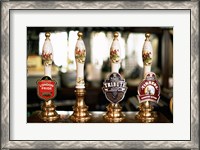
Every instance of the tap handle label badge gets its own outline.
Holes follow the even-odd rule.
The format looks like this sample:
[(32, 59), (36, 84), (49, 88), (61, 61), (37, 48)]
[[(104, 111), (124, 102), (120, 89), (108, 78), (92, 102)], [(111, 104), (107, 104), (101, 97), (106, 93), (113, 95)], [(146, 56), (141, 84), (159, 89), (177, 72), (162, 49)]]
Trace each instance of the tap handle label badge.
[(46, 76), (44, 76), (41, 80), (37, 81), (37, 93), (38, 97), (46, 101), (47, 101), (54, 98), (55, 97), (57, 93), (56, 92), (56, 83), (57, 85), (56, 81), (52, 80), (50, 77)]
[(158, 102), (160, 98), (160, 85), (156, 78), (156, 77), (155, 73), (151, 72), (149, 72), (146, 76), (144, 80), (139, 84), (138, 89), (138, 94), (137, 96), (140, 103), (147, 101), (150, 101), (158, 103)]
[(117, 103), (121, 101), (124, 97), (127, 90), (126, 83), (124, 79), (122, 79), (121, 75), (119, 73), (115, 73), (115, 72), (109, 75), (108, 79), (107, 79), (103, 82), (103, 86), (102, 89), (107, 99), (108, 100), (112, 103)]

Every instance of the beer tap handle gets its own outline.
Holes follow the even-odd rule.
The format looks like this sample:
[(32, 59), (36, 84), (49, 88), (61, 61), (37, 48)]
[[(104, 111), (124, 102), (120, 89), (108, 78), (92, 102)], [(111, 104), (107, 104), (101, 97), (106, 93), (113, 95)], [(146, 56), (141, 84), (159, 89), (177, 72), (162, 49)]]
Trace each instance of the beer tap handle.
[(153, 59), (153, 51), (152, 46), (150, 40), (150, 33), (146, 33), (145, 36), (146, 37), (143, 47), (142, 52), (142, 56), (144, 68), (144, 73), (143, 77), (145, 78), (146, 74), (149, 72), (151, 72), (151, 67)]
[(45, 34), (46, 38), (44, 44), (43, 43), (42, 54), (42, 58), (44, 62), (44, 74), (45, 76), (49, 76), (51, 79), (51, 71), (53, 59), (53, 49), (50, 39), (50, 34), (51, 36), (50, 32), (46, 32)]
[(120, 61), (120, 46), (118, 38), (119, 35), (118, 32), (115, 32), (114, 34), (114, 38), (110, 48), (110, 56), (111, 68), (111, 72), (114, 72), (119, 73), (120, 63), (121, 59)]
[(86, 50), (85, 45), (82, 39), (83, 34), (82, 32), (78, 32), (77, 36), (78, 34), (78, 37), (77, 42), (75, 48), (75, 52), (76, 68), (77, 72), (76, 79), (76, 88), (85, 88), (84, 73), (84, 65), (86, 57)]

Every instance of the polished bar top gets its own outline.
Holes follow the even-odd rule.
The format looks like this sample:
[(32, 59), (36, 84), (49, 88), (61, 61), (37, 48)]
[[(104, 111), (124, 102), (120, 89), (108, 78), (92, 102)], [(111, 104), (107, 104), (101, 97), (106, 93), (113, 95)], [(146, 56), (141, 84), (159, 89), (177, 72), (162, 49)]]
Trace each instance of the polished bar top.
[[(110, 123), (105, 120), (104, 121), (103, 115), (107, 112), (99, 111), (94, 111), (90, 112), (92, 116), (91, 120), (86, 123)], [(73, 112), (71, 111), (57, 111), (57, 112), (60, 116), (61, 117), (57, 120), (50, 123), (72, 123), (74, 122), (70, 120), (69, 117)], [(126, 111), (128, 112), (123, 112), (125, 115), (125, 120), (122, 122), (120, 123), (143, 123), (139, 120), (135, 119), (135, 115), (138, 113), (134, 111), (135, 112)], [(27, 123), (47, 123), (39, 118), (38, 115), (41, 111), (34, 111), (32, 115), (27, 118)], [(152, 123), (170, 123), (170, 122), (162, 113), (158, 112), (157, 113), (158, 117), (159, 118)]]

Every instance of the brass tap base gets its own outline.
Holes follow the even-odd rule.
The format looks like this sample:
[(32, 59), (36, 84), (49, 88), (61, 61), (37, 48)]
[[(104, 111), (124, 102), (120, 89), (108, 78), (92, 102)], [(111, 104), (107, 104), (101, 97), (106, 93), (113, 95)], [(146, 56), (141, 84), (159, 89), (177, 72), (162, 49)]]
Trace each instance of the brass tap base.
[(84, 97), (86, 92), (85, 89), (77, 89), (75, 90), (76, 98), (76, 102), (74, 106), (73, 107), (73, 114), (68, 118), (74, 122), (81, 123), (87, 122), (91, 119), (91, 115), (88, 111), (88, 107), (85, 103), (84, 101)]
[(136, 116), (135, 118), (141, 121), (141, 122), (148, 123), (155, 122), (157, 120), (157, 116), (158, 117), (156, 112), (151, 112), (151, 115), (150, 116), (146, 116), (146, 114), (142, 112), (143, 113), (139, 112)]
[(107, 122), (114, 123), (122, 122), (125, 118), (125, 114), (121, 112), (122, 108), (118, 103), (114, 104), (115, 103), (111, 103), (105, 108), (107, 108), (107, 112), (103, 117)]
[(88, 122), (91, 118), (91, 114), (87, 113), (83, 114), (85, 113), (81, 112), (79, 113), (75, 112), (68, 118), (74, 122), (81, 123)]
[(153, 106), (150, 105), (149, 102), (146, 102), (142, 103), (139, 107), (139, 111), (137, 115), (134, 117), (142, 122), (147, 123), (154, 122), (156, 121), (158, 117), (157, 112), (153, 111)]
[(52, 100), (48, 100), (50, 101), (45, 101), (42, 105), (41, 107), (42, 111), (39, 115), (39, 118), (44, 121), (47, 122), (51, 122), (55, 121), (61, 117), (59, 115), (56, 111), (56, 107), (53, 102)]

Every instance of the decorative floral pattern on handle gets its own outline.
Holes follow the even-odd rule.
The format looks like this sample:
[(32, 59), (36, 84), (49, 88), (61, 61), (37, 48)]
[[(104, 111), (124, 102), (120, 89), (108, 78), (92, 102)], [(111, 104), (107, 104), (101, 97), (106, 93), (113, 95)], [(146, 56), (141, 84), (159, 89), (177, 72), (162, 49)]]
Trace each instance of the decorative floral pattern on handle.
[(44, 61), (44, 65), (47, 66), (52, 64), (52, 60), (53, 58), (52, 53), (45, 53), (43, 50), (42, 54), (42, 58)]
[(121, 60), (120, 59), (119, 49), (112, 49), (110, 52), (110, 59), (112, 63), (117, 63)]
[(78, 85), (79, 84), (85, 84), (84, 79), (85, 78), (79, 77), (78, 77), (76, 81)]
[(85, 63), (86, 54), (86, 50), (82, 50), (77, 47), (76, 46), (75, 53), (75, 59), (80, 63)]
[(143, 59), (144, 65), (151, 65), (152, 63), (152, 57), (153, 57), (151, 52), (147, 51), (143, 51), (142, 53), (142, 57)]

